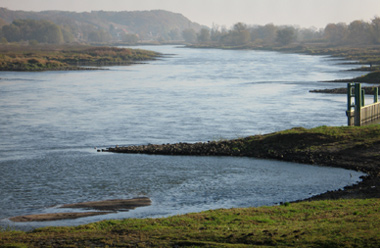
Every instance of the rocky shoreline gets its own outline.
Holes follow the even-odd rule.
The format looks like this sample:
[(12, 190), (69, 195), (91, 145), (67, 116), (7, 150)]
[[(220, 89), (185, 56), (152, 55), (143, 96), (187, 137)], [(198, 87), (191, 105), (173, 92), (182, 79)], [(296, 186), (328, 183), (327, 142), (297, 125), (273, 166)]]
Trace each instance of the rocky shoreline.
[[(104, 152), (164, 155), (210, 156), (241, 156), (279, 160), (300, 163), (344, 168), (363, 172), (368, 175), (362, 178), (362, 182), (352, 186), (347, 186), (344, 190), (332, 191), (311, 198), (306, 200), (370, 198), (380, 197), (380, 160), (377, 155), (380, 154), (380, 137), (373, 134), (380, 132), (380, 128), (375, 126), (370, 128), (366, 128), (365, 134), (357, 134), (362, 137), (352, 136), (352, 132), (357, 131), (358, 129), (347, 127), (341, 127), (344, 131), (343, 137), (339, 136), (311, 131), (302, 128), (298, 128), (272, 134), (251, 136), (241, 139), (192, 143), (185, 143), (154, 145), (129, 146), (125, 147), (113, 147), (103, 150)], [(334, 129), (334, 127), (324, 127), (327, 129)], [(372, 135), (375, 139), (366, 138)]]
[[(308, 92), (315, 93), (319, 93), (336, 94), (347, 94), (347, 88), (335, 88), (333, 89), (327, 89), (311, 90)], [(372, 95), (374, 94), (374, 88), (378, 88), (380, 86), (375, 86), (377, 87), (363, 87), (361, 88), (365, 90), (365, 94)]]

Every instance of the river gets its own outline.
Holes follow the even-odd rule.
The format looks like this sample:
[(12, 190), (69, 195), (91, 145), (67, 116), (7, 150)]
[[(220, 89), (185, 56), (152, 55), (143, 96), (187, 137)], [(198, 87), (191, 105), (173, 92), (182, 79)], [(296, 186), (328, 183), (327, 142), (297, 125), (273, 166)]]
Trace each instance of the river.
[[(76, 225), (109, 218), (132, 218), (158, 217), (212, 209), (269, 205), (301, 199), (330, 190), (338, 189), (357, 182), (362, 173), (335, 168), (329, 168), (249, 158), (213, 157), (184, 157), (97, 153), (95, 148), (104, 148), (113, 146), (207, 141), (243, 137), (248, 135), (263, 134), (300, 126), (307, 128), (323, 125), (336, 126), (346, 125), (346, 95), (309, 94), (309, 90), (342, 87), (347, 85), (322, 82), (327, 80), (360, 76), (361, 72), (349, 72), (345, 70), (355, 67), (324, 56), (313, 56), (262, 51), (201, 49), (190, 49), (173, 46), (148, 46), (142, 48), (160, 52), (166, 55), (157, 60), (138, 65), (109, 67), (105, 70), (91, 71), (21, 72), (0, 72), (0, 225), (24, 229), (50, 225)], [(146, 196), (152, 199), (152, 206), (114, 214), (66, 221), (23, 223), (11, 223), (7, 218), (19, 215), (58, 212), (60, 204), (100, 200), (138, 197)]]

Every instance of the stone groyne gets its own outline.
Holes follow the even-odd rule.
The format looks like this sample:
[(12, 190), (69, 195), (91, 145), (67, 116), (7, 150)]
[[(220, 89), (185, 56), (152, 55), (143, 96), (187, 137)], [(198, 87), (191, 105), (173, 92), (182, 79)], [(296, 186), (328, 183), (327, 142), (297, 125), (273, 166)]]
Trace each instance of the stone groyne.
[(216, 156), (241, 156), (270, 159), (307, 164), (344, 168), (364, 172), (368, 176), (362, 177), (363, 181), (357, 184), (338, 191), (327, 192), (314, 198), (323, 199), (354, 198), (365, 198), (380, 197), (380, 161), (377, 156), (380, 152), (380, 125), (364, 127), (359, 129), (350, 127), (321, 127), (309, 130), (302, 128), (295, 128), (271, 134), (251, 136), (239, 139), (191, 143), (182, 143), (155, 145), (151, 144), (147, 145), (119, 147), (118, 146), (102, 150), (103, 152), (163, 155)]
[(202, 143), (201, 142), (195, 143), (183, 143), (169, 144), (155, 145), (153, 144), (137, 146), (117, 147), (101, 150), (106, 152), (123, 153), (134, 153), (136, 154), (141, 153), (145, 154), (168, 155), (187, 155), (210, 156), (245, 156), (249, 155), (245, 152), (243, 152), (238, 148), (240, 142), (234, 141), (221, 141), (219, 142), (214, 141)]

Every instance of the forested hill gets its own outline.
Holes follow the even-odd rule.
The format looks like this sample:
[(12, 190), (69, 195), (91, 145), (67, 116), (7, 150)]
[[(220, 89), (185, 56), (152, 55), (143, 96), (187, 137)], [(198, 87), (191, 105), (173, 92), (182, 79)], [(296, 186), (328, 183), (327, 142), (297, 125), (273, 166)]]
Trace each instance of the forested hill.
[(14, 11), (4, 8), (0, 8), (0, 26), (11, 25), (14, 21), (21, 20), (40, 20), (49, 21), (60, 27), (63, 33), (69, 41), (102, 42), (119, 41), (149, 40), (173, 41), (182, 39), (182, 32), (187, 29), (191, 29), (198, 31), (203, 27), (199, 24), (192, 22), (183, 15), (161, 10), (145, 11), (128, 11), (116, 12), (96, 11), (79, 13), (75, 12), (59, 11), (28, 12), (26, 11)]

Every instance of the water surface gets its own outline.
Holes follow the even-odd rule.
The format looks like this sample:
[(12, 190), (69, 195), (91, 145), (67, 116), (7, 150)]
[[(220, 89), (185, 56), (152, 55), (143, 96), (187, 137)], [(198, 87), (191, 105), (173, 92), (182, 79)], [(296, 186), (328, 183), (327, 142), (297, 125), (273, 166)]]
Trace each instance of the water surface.
[(17, 215), (60, 211), (56, 205), (86, 201), (147, 196), (153, 200), (153, 206), (113, 215), (87, 218), (74, 221), (23, 224), (19, 226), (61, 225), (80, 224), (104, 218), (155, 217), (210, 209), (267, 205), (300, 199), (355, 183), (362, 174), (334, 168), (327, 168), (247, 158), (211, 157), (186, 157), (108, 154), (97, 153), (94, 147), (101, 148), (118, 145), (130, 145), (154, 143), (194, 142), (234, 138), (277, 131), (299, 126), (309, 128), (322, 125), (338, 126), (346, 125), (346, 96), (309, 93), (311, 89), (345, 87), (345, 84), (333, 84), (320, 81), (359, 76), (360, 72), (346, 72), (353, 66), (340, 64), (328, 57), (257, 51), (238, 51), (178, 48), (171, 46), (143, 47), (170, 55), (143, 65), (109, 67), (107, 71), (41, 72), (0, 72), (0, 215), (1, 223), (10, 223), (5, 219)]

